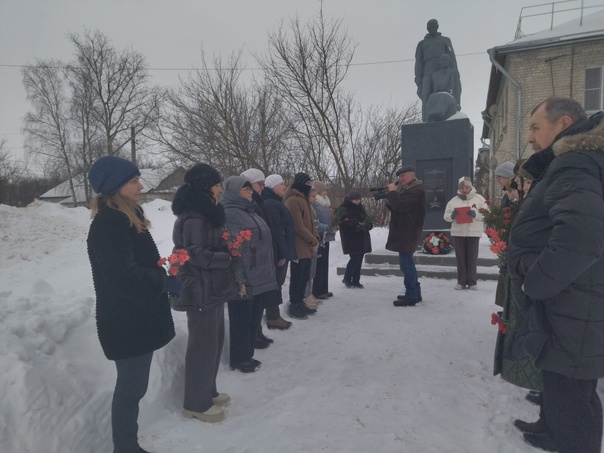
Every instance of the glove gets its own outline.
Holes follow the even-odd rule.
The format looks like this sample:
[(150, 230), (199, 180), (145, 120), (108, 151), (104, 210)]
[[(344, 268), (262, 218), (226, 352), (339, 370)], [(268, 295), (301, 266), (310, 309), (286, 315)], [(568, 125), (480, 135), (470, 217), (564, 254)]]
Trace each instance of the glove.
[(451, 213), (451, 217), (453, 220), (458, 216), (459, 212), (455, 210)]
[(168, 293), (174, 296), (179, 296), (180, 293), (184, 285), (176, 276), (165, 276), (163, 288), (162, 293)]
[(367, 230), (366, 226), (364, 224), (360, 223), (356, 225), (355, 230), (355, 231), (360, 232)]
[(468, 216), (472, 217), (473, 218), (477, 217), (476, 216), (476, 212), (474, 210), (470, 210), (469, 212), (468, 210)]
[(365, 229), (369, 231), (372, 230), (373, 226), (373, 223), (369, 221), (365, 222), (364, 223)]

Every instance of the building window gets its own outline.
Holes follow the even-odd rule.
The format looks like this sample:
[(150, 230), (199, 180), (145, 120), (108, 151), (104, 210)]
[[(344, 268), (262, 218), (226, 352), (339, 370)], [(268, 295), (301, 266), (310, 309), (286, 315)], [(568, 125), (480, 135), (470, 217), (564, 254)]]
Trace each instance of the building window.
[(604, 89), (604, 71), (602, 67), (598, 67), (594, 68), (587, 68), (585, 71), (585, 83), (584, 106), (585, 110), (588, 112), (598, 111), (604, 109), (604, 101), (603, 97)]

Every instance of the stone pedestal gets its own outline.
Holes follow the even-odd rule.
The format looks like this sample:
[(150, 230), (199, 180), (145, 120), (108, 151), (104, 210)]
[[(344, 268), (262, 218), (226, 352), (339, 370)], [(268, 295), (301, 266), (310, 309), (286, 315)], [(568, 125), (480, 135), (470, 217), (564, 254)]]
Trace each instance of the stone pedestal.
[(449, 230), (450, 224), (443, 219), (443, 214), (447, 203), (457, 192), (457, 184), (460, 177), (465, 176), (474, 177), (473, 166), (473, 127), (468, 118), (463, 118), (437, 122), (406, 124), (402, 126), (402, 165), (413, 165), (416, 169), (417, 178), (423, 181), (424, 187), (426, 192), (427, 208), (424, 231)]

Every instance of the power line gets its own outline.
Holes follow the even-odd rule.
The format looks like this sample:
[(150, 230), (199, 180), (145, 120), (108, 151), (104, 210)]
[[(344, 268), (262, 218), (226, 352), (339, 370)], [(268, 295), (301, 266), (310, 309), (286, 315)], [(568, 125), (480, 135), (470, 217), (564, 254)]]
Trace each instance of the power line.
[[(386, 60), (370, 62), (350, 63), (350, 66), (366, 66), (390, 64), (413, 62), (415, 58), (410, 58), (408, 59)], [(199, 70), (200, 68), (189, 67), (185, 68), (173, 67), (148, 67), (148, 71), (182, 71)], [(6, 64), (0, 63), (0, 67), (17, 68), (30, 68), (38, 66), (36, 65), (28, 65)], [(461, 54), (457, 54), (456, 57), (462, 57), (478, 55), (486, 55), (485, 50), (480, 52), (473, 52)], [(73, 66), (43, 66), (50, 69), (60, 69), (73, 68)], [(214, 71), (226, 70), (225, 71), (231, 70), (234, 68), (226, 68), (222, 69), (216, 68), (203, 68), (201, 70)], [(252, 67), (250, 68), (240, 68), (243, 70), (263, 70), (259, 67)]]

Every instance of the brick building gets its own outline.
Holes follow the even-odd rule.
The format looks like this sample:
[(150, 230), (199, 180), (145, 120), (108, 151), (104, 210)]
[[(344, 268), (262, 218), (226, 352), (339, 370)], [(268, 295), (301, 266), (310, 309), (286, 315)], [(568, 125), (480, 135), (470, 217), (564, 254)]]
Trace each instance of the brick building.
[[(514, 162), (520, 158), (527, 158), (533, 151), (527, 144), (528, 132), (528, 121), (532, 108), (546, 97), (554, 95), (570, 97), (581, 103), (589, 114), (604, 109), (604, 4), (595, 12), (582, 7), (573, 9), (575, 18), (554, 27), (555, 12), (551, 12), (551, 25), (549, 29), (527, 36), (523, 35), (521, 27), (523, 18), (521, 14), (515, 41), (488, 50), (492, 65), (485, 111), (483, 113), (484, 124), (482, 134), (483, 140), (490, 140), (489, 167), (491, 171), (489, 193), (496, 193), (492, 173), (496, 165), (506, 161)], [(556, 4), (552, 3), (548, 7), (554, 10)]]

